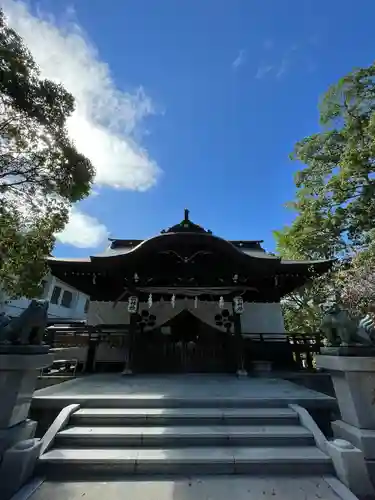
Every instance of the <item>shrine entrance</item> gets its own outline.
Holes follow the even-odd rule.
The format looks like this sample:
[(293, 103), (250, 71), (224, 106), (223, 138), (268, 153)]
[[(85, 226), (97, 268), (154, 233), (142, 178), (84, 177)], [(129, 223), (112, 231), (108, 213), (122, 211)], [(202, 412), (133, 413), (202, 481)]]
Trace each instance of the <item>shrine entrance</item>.
[(203, 322), (188, 311), (184, 310), (161, 327), (149, 332), (143, 332), (142, 337), (137, 344), (137, 352), (143, 355), (136, 356), (138, 369), (144, 373), (233, 373), (236, 367), (230, 333), (221, 331)]

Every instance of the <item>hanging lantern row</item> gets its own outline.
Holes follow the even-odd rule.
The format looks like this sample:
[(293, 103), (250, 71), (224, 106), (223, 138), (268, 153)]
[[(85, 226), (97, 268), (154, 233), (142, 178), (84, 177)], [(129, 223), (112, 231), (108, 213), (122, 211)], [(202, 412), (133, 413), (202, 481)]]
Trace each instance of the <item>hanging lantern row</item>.
[(90, 272), (86, 272), (68, 271), (70, 272), (66, 271), (62, 274), (64, 274), (64, 276), (72, 275), (77, 276), (86, 276), (90, 277), (95, 276), (105, 276), (105, 273), (98, 272), (94, 273)]
[[(242, 296), (236, 296), (233, 300), (233, 309), (236, 314), (242, 314), (244, 311), (244, 302)], [(139, 301), (137, 296), (130, 296), (128, 300), (128, 312), (131, 314), (135, 314), (138, 310)], [(219, 300), (219, 308), (223, 310), (225, 306), (224, 296), (221, 296)], [(148, 297), (147, 303), (149, 310), (153, 304), (153, 298), (151, 293)], [(172, 308), (175, 308), (176, 302), (176, 297), (174, 293), (171, 298), (171, 304)], [(197, 295), (194, 299), (194, 308), (197, 309), (198, 307), (198, 299)], [(187, 297), (184, 299), (187, 300)]]

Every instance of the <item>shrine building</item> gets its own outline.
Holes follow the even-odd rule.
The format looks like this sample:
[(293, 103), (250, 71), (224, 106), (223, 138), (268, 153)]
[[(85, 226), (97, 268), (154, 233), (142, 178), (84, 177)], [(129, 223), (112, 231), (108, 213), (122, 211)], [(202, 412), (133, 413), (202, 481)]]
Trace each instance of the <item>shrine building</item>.
[[(225, 240), (191, 221), (186, 209), (184, 219), (179, 223), (146, 240), (122, 239), (110, 239), (110, 245), (103, 253), (80, 259), (48, 258), (49, 266), (54, 276), (90, 297), (87, 319), (88, 326), (94, 331), (116, 330), (119, 341), (112, 349), (116, 348), (117, 371), (125, 373), (202, 372), (229, 372), (244, 374), (250, 371), (253, 362), (269, 362), (274, 369), (282, 369), (293, 364), (292, 354), (286, 338), (280, 301), (291, 292), (299, 288), (309, 280), (328, 271), (332, 265), (331, 260), (309, 261), (289, 261), (268, 253), (262, 248), (260, 240)], [(110, 346), (97, 342), (91, 357), (100, 364), (100, 355)], [(267, 342), (254, 342), (255, 337), (261, 338)], [(95, 371), (95, 363), (91, 362), (91, 371)]]

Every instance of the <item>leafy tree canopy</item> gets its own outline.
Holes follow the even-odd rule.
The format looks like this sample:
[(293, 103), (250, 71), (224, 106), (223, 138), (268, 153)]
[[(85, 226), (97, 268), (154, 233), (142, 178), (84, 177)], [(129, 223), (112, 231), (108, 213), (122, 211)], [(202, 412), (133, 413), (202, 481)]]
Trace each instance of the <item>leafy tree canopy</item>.
[(297, 172), (295, 179), (297, 190), (296, 199), (288, 205), (297, 212), (297, 217), (289, 227), (275, 233), (278, 251), (282, 254), (286, 253), (308, 258), (326, 258), (351, 254), (355, 250), (366, 248), (370, 241), (375, 213), (375, 64), (367, 68), (355, 70), (330, 88), (321, 101), (320, 110), (320, 119), (324, 130), (303, 139), (296, 144), (292, 158), (303, 163), (303, 168)]
[(351, 258), (352, 264), (313, 282), (288, 298), (283, 305), (287, 328), (293, 331), (311, 331), (319, 326), (322, 313), (318, 305), (322, 298), (331, 294), (333, 290), (341, 291), (344, 304), (355, 314), (362, 313), (374, 303), (375, 267), (374, 248), (375, 192), (375, 64), (367, 68), (357, 69), (344, 77), (327, 91), (320, 104), (321, 131), (303, 139), (296, 144), (291, 158), (304, 164), (295, 177), (296, 199), (287, 205), (296, 212), (296, 217), (291, 225), (275, 232), (277, 251), (284, 258), (300, 259)]
[(78, 152), (68, 136), (66, 125), (67, 120), (74, 110), (74, 98), (62, 86), (40, 77), (40, 72), (30, 52), (19, 35), (7, 25), (4, 13), (0, 10), (0, 214), (0, 286), (12, 297), (25, 295), (31, 297), (38, 293), (40, 283), (46, 271), (45, 258), (52, 252), (55, 233), (62, 230), (67, 221), (70, 204), (83, 198), (89, 194), (94, 174), (93, 166), (87, 158)]

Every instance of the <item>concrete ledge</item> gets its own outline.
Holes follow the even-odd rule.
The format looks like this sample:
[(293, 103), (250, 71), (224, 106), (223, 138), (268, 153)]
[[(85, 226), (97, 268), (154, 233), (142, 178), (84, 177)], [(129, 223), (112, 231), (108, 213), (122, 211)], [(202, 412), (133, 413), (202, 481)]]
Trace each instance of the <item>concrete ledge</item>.
[(327, 440), (323, 433), (307, 410), (299, 405), (291, 404), (288, 406), (297, 413), (299, 417), (300, 422), (304, 427), (310, 431), (314, 438), (316, 446), (323, 452), (327, 454)]
[(41, 478), (34, 478), (23, 486), (11, 499), (12, 500), (27, 500), (33, 496), (33, 495), (43, 483), (45, 479)]
[(362, 451), (366, 459), (375, 459), (375, 430), (361, 429), (347, 423), (341, 420), (337, 420), (331, 423), (335, 437), (347, 440)]
[(356, 496), (340, 481), (336, 478), (331, 476), (323, 476), (323, 478), (332, 489), (338, 496), (340, 499), (345, 500), (359, 500), (357, 496)]
[(7, 448), (14, 446), (18, 442), (34, 438), (37, 426), (37, 422), (30, 419), (28, 419), (14, 426), (4, 429), (0, 429), (0, 458)]
[(32, 354), (28, 353), (22, 354), (14, 354), (11, 353), (7, 354), (0, 354), (0, 363), (1, 371), (24, 371), (22, 372), (38, 370), (50, 365), (53, 360), (53, 356), (45, 353), (41, 354)]
[(72, 380), (76, 378), (75, 376), (67, 375), (46, 375), (42, 376), (39, 376), (36, 382), (36, 390), (42, 389), (48, 387)]
[[(190, 407), (205, 408), (233, 408), (237, 407), (244, 408), (281, 408), (286, 406), (290, 403), (296, 404), (300, 404), (307, 408), (330, 409), (336, 409), (337, 405), (335, 399), (328, 396), (320, 398), (303, 398), (290, 396), (290, 398), (276, 398), (256, 397), (252, 398), (240, 397), (179, 397), (145, 396), (141, 395), (137, 396), (127, 395), (88, 395), (84, 394), (70, 395), (61, 395), (51, 396), (38, 394), (39, 391), (33, 395), (32, 406), (34, 409), (43, 408), (62, 408), (70, 404), (83, 404), (87, 408), (96, 408), (100, 407), (115, 408), (186, 408)], [(65, 382), (56, 386), (58, 387), (71, 382)]]
[(355, 372), (375, 372), (375, 357), (367, 356), (369, 357), (342, 356), (316, 355), (316, 367), (332, 371)]
[(52, 445), (58, 432), (65, 427), (69, 420), (71, 415), (74, 411), (78, 410), (80, 406), (79, 404), (74, 404), (66, 407), (61, 411), (45, 434), (42, 439), (42, 444), (40, 452), (41, 455), (46, 452)]
[(371, 482), (366, 465), (363, 454), (359, 449), (353, 446), (350, 442), (341, 439), (337, 439), (327, 443), (327, 450), (333, 462), (337, 476), (352, 492), (361, 498), (368, 496), (374, 495), (374, 488)]
[(34, 438), (19, 442), (5, 452), (0, 465), (0, 479), (2, 500), (9, 500), (32, 476), (39, 456), (41, 444), (40, 440)]

